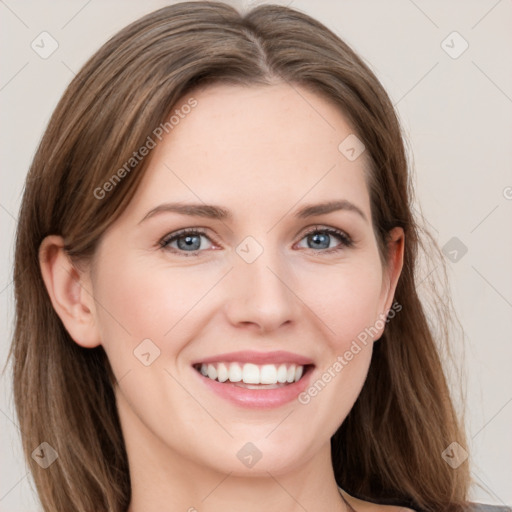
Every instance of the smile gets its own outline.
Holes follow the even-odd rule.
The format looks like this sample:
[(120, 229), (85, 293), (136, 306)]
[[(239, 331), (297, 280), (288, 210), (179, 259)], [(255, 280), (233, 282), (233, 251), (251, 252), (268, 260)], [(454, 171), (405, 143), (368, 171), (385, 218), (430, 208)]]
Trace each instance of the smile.
[(310, 383), (315, 365), (311, 364), (301, 365), (293, 363), (266, 364), (240, 363), (234, 361), (230, 362), (223, 362), (197, 363), (193, 365), (193, 371), (208, 393), (212, 393), (238, 407), (257, 409), (273, 409), (294, 402), (301, 392), (305, 390)]
[(305, 366), (292, 363), (270, 364), (259, 365), (251, 363), (227, 362), (206, 363), (194, 364), (194, 368), (204, 376), (212, 380), (222, 383), (227, 382), (245, 384), (247, 388), (252, 389), (272, 388), (281, 387), (291, 383), (298, 382), (301, 378), (304, 372)]

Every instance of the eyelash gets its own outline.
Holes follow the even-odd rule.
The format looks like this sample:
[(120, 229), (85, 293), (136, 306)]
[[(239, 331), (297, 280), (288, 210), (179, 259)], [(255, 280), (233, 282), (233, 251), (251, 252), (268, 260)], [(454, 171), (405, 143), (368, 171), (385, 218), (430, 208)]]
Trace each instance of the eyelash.
[[(337, 247), (316, 251), (317, 250), (307, 248), (306, 250), (316, 253), (334, 253), (346, 248), (352, 247), (354, 243), (352, 239), (344, 232), (334, 228), (326, 228), (315, 226), (314, 228), (304, 234), (301, 239), (316, 233), (322, 233), (337, 236), (341, 243)], [(168, 247), (170, 243), (180, 238), (187, 236), (203, 235), (211, 240), (204, 230), (195, 228), (193, 229), (185, 229), (165, 236), (159, 243), (160, 247), (165, 250), (169, 250), (176, 254), (183, 255), (184, 257), (197, 256), (204, 251), (200, 250), (192, 251), (188, 252), (172, 248), (172, 250)]]

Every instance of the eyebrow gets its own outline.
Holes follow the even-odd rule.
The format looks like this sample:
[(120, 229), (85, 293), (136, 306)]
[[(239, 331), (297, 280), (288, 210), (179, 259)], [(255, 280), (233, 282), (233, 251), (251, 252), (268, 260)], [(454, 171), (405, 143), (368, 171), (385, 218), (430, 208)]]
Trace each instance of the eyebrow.
[[(214, 219), (219, 220), (231, 220), (234, 216), (230, 211), (220, 206), (195, 203), (163, 203), (149, 211), (141, 220), (139, 224), (151, 217), (164, 212), (176, 213), (189, 216), (194, 216)], [(368, 223), (366, 215), (359, 207), (347, 200), (335, 200), (316, 204), (308, 204), (304, 206), (296, 212), (295, 217), (302, 219), (327, 214), (336, 211), (343, 210), (355, 213)]]

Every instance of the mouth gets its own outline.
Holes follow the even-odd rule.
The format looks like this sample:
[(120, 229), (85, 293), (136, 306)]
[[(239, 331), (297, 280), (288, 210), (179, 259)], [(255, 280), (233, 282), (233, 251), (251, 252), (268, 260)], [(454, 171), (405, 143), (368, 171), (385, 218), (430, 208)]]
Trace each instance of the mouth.
[(236, 362), (227, 362), (196, 363), (192, 367), (204, 377), (212, 381), (219, 383), (231, 384), (237, 387), (254, 390), (277, 389), (287, 387), (299, 382), (303, 379), (310, 373), (314, 366), (313, 364), (307, 364), (303, 365), (292, 363), (266, 364), (260, 364)]
[(227, 401), (238, 408), (249, 408), (263, 410), (268, 410), (284, 406), (297, 400), (299, 395), (307, 388), (314, 374), (315, 365), (311, 364), (300, 365), (292, 363), (268, 364), (261, 365), (231, 361), (232, 362), (198, 363), (193, 365), (193, 371), (197, 376), (206, 393), (211, 393)]

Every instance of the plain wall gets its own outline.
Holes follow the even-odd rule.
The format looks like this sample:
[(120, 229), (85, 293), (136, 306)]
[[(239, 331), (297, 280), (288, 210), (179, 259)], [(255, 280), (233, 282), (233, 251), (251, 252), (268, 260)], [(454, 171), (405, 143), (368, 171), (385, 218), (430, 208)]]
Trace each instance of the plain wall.
[[(445, 247), (456, 309), (465, 331), (467, 389), (467, 426), (474, 484), (471, 499), (488, 503), (512, 505), (512, 375), (511, 368), (512, 342), (512, 58), (512, 1), (370, 0), (312, 1), (282, 2), (316, 17), (351, 45), (373, 69), (395, 103), (414, 157), (417, 200), (440, 246)], [(0, 301), (1, 313), (0, 364), (4, 364), (11, 338), (14, 308), (12, 278), (14, 234), (25, 176), (37, 146), (51, 114), (68, 83), (84, 63), (112, 34), (139, 17), (172, 1), (28, 1), (12, 0), (0, 3), (1, 72), (0, 85), (0, 111), (2, 115), (0, 146), (1, 175), (0, 202), (1, 249), (0, 254)], [(40, 510), (22, 452), (13, 403), (9, 369), (1, 378), (0, 415), (0, 511), (19, 512)], [(51, 56), (44, 60), (30, 46), (43, 30), (49, 32), (60, 46)], [(466, 40), (470, 46), (457, 57)], [(456, 262), (450, 253), (456, 247)], [(456, 30), (463, 39), (451, 34)], [(461, 257), (463, 245), (468, 251)]]

